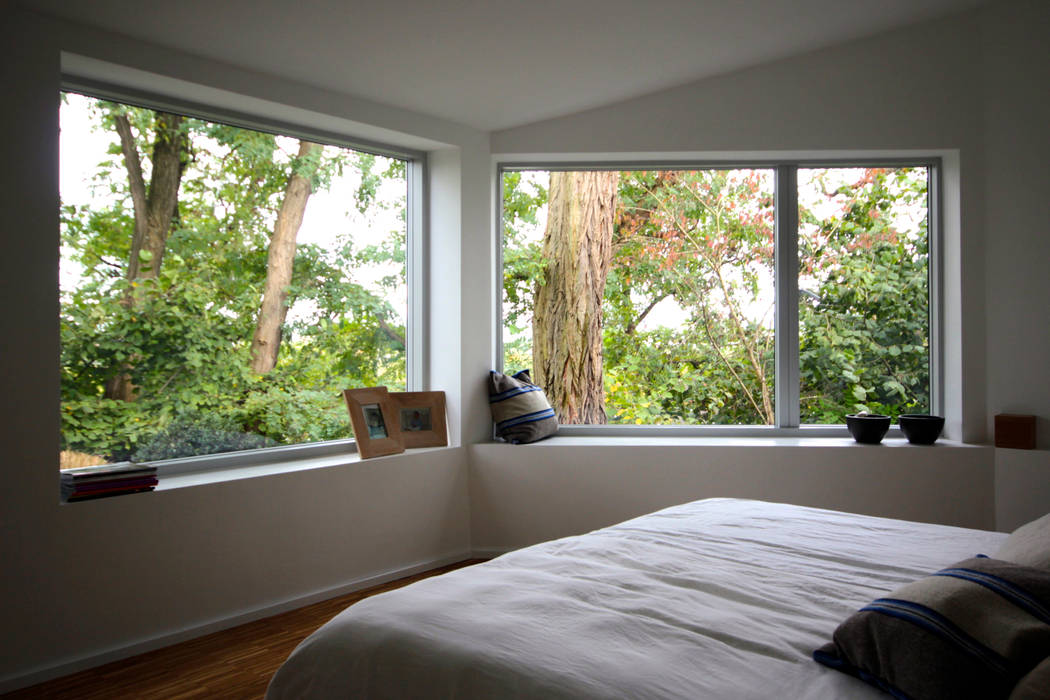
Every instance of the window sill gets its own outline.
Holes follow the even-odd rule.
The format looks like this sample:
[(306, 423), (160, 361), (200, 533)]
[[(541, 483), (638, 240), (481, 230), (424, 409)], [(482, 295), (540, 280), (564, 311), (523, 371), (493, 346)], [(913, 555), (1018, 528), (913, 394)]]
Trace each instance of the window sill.
[(654, 446), (671, 447), (790, 447), (820, 448), (825, 447), (872, 449), (892, 449), (896, 448), (915, 449), (980, 449), (987, 446), (964, 443), (941, 438), (932, 445), (911, 445), (899, 432), (897, 436), (889, 435), (878, 445), (858, 444), (852, 437), (798, 436), (628, 436), (556, 435), (538, 442), (525, 445), (514, 445), (495, 440), (483, 445), (504, 445), (515, 448), (524, 447), (648, 447)]
[(156, 490), (161, 491), (198, 486), (235, 480), (255, 478), (300, 471), (341, 467), (368, 462), (379, 462), (388, 460), (409, 459), (416, 455), (437, 451), (453, 449), (447, 446), (427, 448), (414, 448), (403, 453), (364, 460), (356, 453), (350, 453), (305, 457), (277, 462), (258, 464), (239, 464), (234, 466), (206, 469), (169, 474), (161, 472)]

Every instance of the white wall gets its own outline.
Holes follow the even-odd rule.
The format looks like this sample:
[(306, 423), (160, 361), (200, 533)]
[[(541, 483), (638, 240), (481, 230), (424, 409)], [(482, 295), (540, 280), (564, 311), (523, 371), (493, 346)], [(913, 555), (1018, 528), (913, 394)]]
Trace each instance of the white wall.
[[(453, 124), (266, 77), (94, 31), (18, 13), (9, 2), (0, 7), (4, 37), (0, 57), (5, 95), (0, 193), (4, 218), (0, 279), (9, 310), (0, 316), (3, 351), (0, 385), (7, 399), (0, 410), (0, 435), (5, 446), (0, 506), (0, 691), (181, 637), (184, 632), (206, 630), (318, 594), (470, 555), (467, 457), (462, 447), (420, 452), (331, 467), (166, 490), (138, 496), (61, 505), (58, 496), (58, 108), (61, 50), (147, 70), (283, 105), (292, 116), (311, 111), (408, 146), (432, 145), (439, 151), (434, 224), (438, 269), (429, 298), (437, 301), (459, 295), (459, 231), (489, 217), (475, 201), (473, 214), (461, 217), (462, 199), (478, 200), (477, 180), (488, 170), (487, 135)], [(454, 445), (459, 443), (462, 405), (477, 411), (476, 381), (465, 398), (461, 367), (459, 310), (455, 307), (442, 326), (448, 332), (430, 367), (434, 387), (448, 393)], [(457, 167), (460, 160), (482, 164), (466, 175)]]
[(1047, 33), (1050, 29), (1050, 4), (1042, 0), (1027, 0), (1015, 3), (994, 5), (987, 9), (983, 26), (984, 72), (984, 142), (987, 154), (985, 183), (987, 250), (988, 426), (997, 413), (1037, 414), (1038, 446), (1043, 450), (1050, 449), (1050, 240), (1050, 70), (1050, 50), (1047, 45)]
[(995, 448), (995, 473), (996, 529), (1009, 531), (1050, 512), (1050, 450), (1024, 450)]
[(988, 407), (986, 418), (991, 433), (995, 413), (1033, 414), (1037, 416), (1037, 451), (996, 449), (996, 502), (999, 528), (1008, 530), (1050, 511), (1050, 273), (1050, 132), (1050, 65), (1046, 40), (1050, 24), (1050, 3), (1039, 0), (993, 4), (983, 14), (982, 35), (986, 164), (987, 302)]
[(847, 439), (818, 441), (821, 446), (752, 442), (744, 446), (720, 439), (680, 440), (613, 441), (600, 445), (591, 439), (557, 437), (531, 445), (478, 444), (470, 447), (472, 534), (475, 550), (501, 551), (599, 528), (664, 507), (707, 497), (740, 497), (835, 509), (865, 514), (988, 529), (993, 529), (993, 476), (989, 467), (991, 448), (947, 443), (930, 447), (909, 445), (903, 440), (887, 441), (877, 446), (860, 446)]

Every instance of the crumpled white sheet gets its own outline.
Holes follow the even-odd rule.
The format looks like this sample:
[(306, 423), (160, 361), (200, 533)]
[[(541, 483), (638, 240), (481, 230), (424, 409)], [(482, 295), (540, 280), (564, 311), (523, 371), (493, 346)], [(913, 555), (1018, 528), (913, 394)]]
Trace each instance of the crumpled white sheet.
[(839, 622), (877, 596), (954, 562), (980, 553), (994, 554), (1005, 534), (737, 499), (708, 499), (667, 509), (588, 534), (551, 541), (364, 600), (347, 609), (301, 643), (274, 677), (267, 693), (268, 700), (323, 698), (531, 698), (556, 699), (645, 698), (729, 699), (740, 698), (880, 698), (886, 696), (855, 679), (814, 663), (810, 653), (826, 642)]

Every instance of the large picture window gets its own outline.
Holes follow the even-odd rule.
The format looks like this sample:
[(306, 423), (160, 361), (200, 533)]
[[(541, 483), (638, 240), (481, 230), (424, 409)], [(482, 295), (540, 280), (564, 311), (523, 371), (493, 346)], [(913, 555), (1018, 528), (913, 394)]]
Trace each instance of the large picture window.
[(61, 101), (61, 398), (63, 468), (126, 460), (148, 461), (349, 438), (352, 434), (340, 390), (380, 384), (403, 390), (409, 384), (406, 333), (409, 327), (406, 252), (410, 160), (377, 155), (307, 137), (281, 135), (66, 92)]
[(505, 370), (529, 369), (551, 399), (563, 424), (796, 426), (844, 424), (846, 414), (862, 411), (896, 414), (931, 411), (930, 183), (933, 164), (820, 166), (776, 163), (766, 166), (617, 170), (546, 170), (507, 167), (501, 170), (502, 240), (502, 359)]

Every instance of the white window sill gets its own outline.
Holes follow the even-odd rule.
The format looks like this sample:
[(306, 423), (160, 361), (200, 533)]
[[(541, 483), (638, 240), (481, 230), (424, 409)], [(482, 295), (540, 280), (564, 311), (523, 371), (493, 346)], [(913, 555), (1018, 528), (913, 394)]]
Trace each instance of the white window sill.
[(431, 448), (414, 448), (403, 453), (364, 460), (356, 452), (340, 454), (306, 457), (262, 464), (243, 464), (227, 467), (210, 468), (197, 471), (186, 471), (170, 474), (160, 473), (157, 491), (191, 487), (234, 480), (248, 479), (307, 470), (333, 468), (390, 460), (411, 459), (418, 455), (451, 448), (447, 447), (433, 447)]
[(986, 447), (939, 438), (933, 445), (912, 445), (898, 432), (897, 436), (889, 435), (876, 445), (858, 443), (851, 437), (763, 436), (600, 436), (556, 435), (537, 442), (524, 445), (515, 445), (495, 440), (483, 445), (505, 445), (510, 448), (533, 447), (647, 447), (651, 446), (710, 447), (835, 447), (839, 448), (846, 447), (865, 449), (936, 449), (955, 448), (978, 449)]

